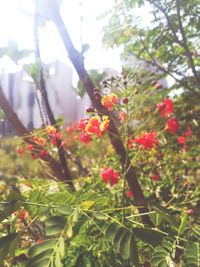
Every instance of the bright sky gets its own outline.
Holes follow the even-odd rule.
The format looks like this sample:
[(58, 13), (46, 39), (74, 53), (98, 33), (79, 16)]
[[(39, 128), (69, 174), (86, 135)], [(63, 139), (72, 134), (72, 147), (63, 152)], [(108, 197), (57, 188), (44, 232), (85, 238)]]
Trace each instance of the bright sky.
[[(94, 68), (99, 69), (108, 67), (119, 70), (121, 66), (120, 61), (119, 51), (105, 50), (102, 45), (100, 32), (104, 21), (97, 21), (95, 18), (107, 10), (112, 7), (113, 0), (103, 0), (99, 1), (95, 0), (64, 0), (61, 9), (61, 13), (76, 47), (80, 48), (80, 36), (82, 36), (83, 43), (87, 43), (90, 44), (90, 48), (85, 55), (86, 60), (85, 63), (88, 69)], [(33, 13), (34, 7), (32, 0), (0, 0), (0, 47), (6, 46), (9, 39), (12, 39), (18, 43), (19, 49), (26, 48), (34, 48), (33, 41), (33, 22), (32, 17), (24, 13)], [(51, 22), (48, 22), (45, 28), (41, 32), (41, 52), (43, 61), (46, 63), (59, 59), (65, 62), (67, 54), (58, 34), (54, 26)], [(81, 27), (80, 18), (82, 14), (83, 18), (83, 22)]]

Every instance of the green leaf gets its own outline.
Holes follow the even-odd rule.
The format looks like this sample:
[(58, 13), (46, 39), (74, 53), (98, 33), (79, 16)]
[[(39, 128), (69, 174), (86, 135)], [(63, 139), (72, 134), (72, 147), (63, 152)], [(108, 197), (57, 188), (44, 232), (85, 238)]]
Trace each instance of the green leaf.
[(185, 249), (184, 256), (184, 261), (185, 261), (187, 265), (185, 266), (190, 266), (192, 267), (199, 266), (200, 260), (200, 244), (196, 242), (189, 242), (186, 247)]
[(69, 238), (72, 237), (73, 233), (72, 226), (69, 222), (66, 227), (66, 233)]
[(56, 250), (55, 257), (55, 266), (58, 267), (62, 267), (61, 259), (59, 251), (60, 250)]
[(160, 244), (161, 244), (162, 241), (164, 236), (163, 234), (155, 230), (148, 228), (136, 227), (138, 228), (134, 228), (133, 231), (134, 236), (146, 243), (153, 245), (151, 246), (156, 246)]
[(65, 245), (64, 238), (61, 237), (59, 240), (59, 249), (60, 255), (63, 259), (64, 256), (65, 250)]
[(76, 208), (73, 213), (72, 216), (72, 220), (75, 224), (78, 220), (80, 212), (79, 207), (76, 207)]
[(0, 259), (1, 263), (8, 255), (12, 256), (17, 246), (19, 239), (19, 235), (17, 233), (13, 233), (11, 234), (10, 234), (1, 238), (0, 239)]
[(137, 244), (134, 238), (134, 237), (133, 233), (131, 236), (130, 245), (130, 259), (133, 264), (137, 267), (139, 266), (139, 256)]
[(179, 222), (177, 218), (172, 214), (171, 214), (169, 210), (163, 207), (153, 206), (153, 209), (158, 212), (158, 213), (161, 217), (163, 219), (170, 223), (171, 225), (177, 228), (179, 227)]
[(105, 233), (105, 237), (107, 241), (113, 242), (113, 241), (115, 237), (116, 233), (120, 227), (119, 225), (115, 223), (111, 223), (108, 227)]
[(197, 226), (193, 228), (192, 231), (193, 235), (198, 239), (200, 239), (200, 227)]
[(40, 243), (33, 246), (29, 249), (29, 256), (32, 257), (33, 257), (44, 251), (48, 250), (49, 249), (54, 249), (54, 248), (56, 245), (58, 241), (57, 239), (50, 239), (46, 240)]
[(46, 226), (46, 230), (45, 231), (47, 236), (51, 236), (59, 234), (62, 232), (64, 227), (61, 225), (55, 225), (47, 227)]
[(18, 200), (12, 199), (14, 200), (10, 200), (9, 204), (7, 204), (5, 208), (1, 211), (0, 218), (0, 222), (7, 218), (9, 216), (14, 212), (18, 210), (20, 208), (20, 204)]
[(93, 214), (96, 219), (101, 220), (106, 220), (109, 218), (106, 216), (107, 215), (102, 212), (97, 212), (99, 211), (93, 213)]
[(91, 208), (89, 207), (91, 207), (96, 203), (94, 201), (88, 200), (89, 201), (85, 201), (81, 203), (81, 206), (82, 208), (87, 210)]
[(95, 204), (99, 207), (108, 206), (109, 202), (109, 198), (107, 197), (99, 197), (95, 199)]
[(160, 246), (156, 247), (154, 252), (152, 256), (151, 262), (152, 266), (164, 266), (168, 267), (169, 266), (168, 263), (171, 262), (172, 262), (172, 260), (170, 256), (174, 249), (173, 243), (169, 242), (169, 240), (163, 240), (162, 245), (163, 246)]
[(66, 218), (62, 216), (53, 216), (47, 220), (46, 223), (46, 235), (49, 236), (55, 235), (61, 233), (63, 230), (66, 224)]
[(51, 217), (47, 220), (46, 220), (45, 224), (46, 222), (46, 226), (62, 225), (62, 227), (64, 227), (66, 223), (66, 218), (62, 216), (53, 216)]
[(119, 246), (119, 252), (123, 259), (129, 259), (130, 257), (130, 253), (131, 255), (130, 250), (131, 246), (130, 246), (132, 235), (132, 233), (128, 231), (127, 230), (121, 239)]
[(49, 266), (49, 258), (41, 258), (43, 259), (38, 259), (38, 261), (35, 261), (29, 264), (26, 264), (27, 267), (40, 267)]
[(50, 249), (44, 250), (44, 251), (40, 253), (35, 256), (30, 258), (27, 262), (26, 265), (29, 267), (33, 265), (33, 266), (37, 266), (37, 263), (40, 267), (41, 266), (40, 264), (42, 263), (39, 263), (44, 261), (42, 260), (46, 260), (50, 258), (54, 251), (54, 249), (52, 248)]
[(180, 236), (181, 235), (184, 233), (184, 232), (186, 228), (188, 221), (189, 216), (188, 215), (186, 212), (181, 218), (181, 223), (178, 231)]
[(38, 198), (40, 194), (40, 190), (36, 189), (32, 191), (31, 190), (29, 197), (29, 201), (32, 202), (36, 201)]
[(70, 207), (65, 205), (60, 205), (62, 206), (58, 206), (57, 211), (62, 214), (65, 215), (70, 215), (73, 211), (74, 210)]
[(120, 243), (122, 238), (123, 238), (124, 234), (128, 231), (123, 227), (120, 227), (117, 231), (113, 240), (113, 247), (117, 250), (115, 251), (119, 252)]

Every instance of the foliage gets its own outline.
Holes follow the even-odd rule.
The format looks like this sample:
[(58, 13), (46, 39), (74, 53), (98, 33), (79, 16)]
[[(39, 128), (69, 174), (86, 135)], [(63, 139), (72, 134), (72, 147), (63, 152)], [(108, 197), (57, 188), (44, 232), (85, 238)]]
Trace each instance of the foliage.
[[(124, 69), (121, 75), (104, 80), (94, 91), (95, 99), (104, 107), (108, 109), (108, 116), (103, 116), (93, 107), (89, 107), (88, 117), (76, 124), (65, 127), (59, 118), (56, 125), (48, 125), (29, 133), (32, 143), (26, 144), (22, 138), (4, 139), (1, 145), (1, 162), (0, 201), (0, 262), (1, 266), (33, 267), (37, 266), (78, 266), (172, 266), (198, 266), (200, 261), (199, 238), (200, 234), (199, 223), (199, 142), (198, 138), (199, 124), (199, 115), (198, 97), (191, 101), (190, 96), (199, 95), (199, 84), (195, 73), (198, 68), (198, 62), (190, 58), (191, 50), (196, 42), (197, 34), (193, 29), (197, 25), (196, 16), (198, 11), (190, 1), (183, 1), (179, 7), (179, 1), (167, 1), (164, 8), (161, 1), (148, 1), (152, 6), (154, 21), (147, 29), (133, 23), (132, 13), (134, 6), (143, 6), (145, 1), (118, 1), (113, 9), (116, 14), (111, 14), (111, 24), (106, 32), (108, 45), (124, 45), (125, 54), (133, 54), (150, 64), (159, 65), (160, 72), (152, 71), (149, 66), (137, 69), (129, 68)], [(48, 157), (60, 162), (60, 147), (65, 155), (72, 175), (74, 188), (70, 188), (65, 180), (59, 181), (57, 177), (48, 170)], [(140, 183), (145, 198), (146, 208), (138, 206), (125, 178), (132, 165)], [(130, 160), (130, 165), (120, 163), (120, 154), (115, 152), (108, 139), (109, 125), (112, 117), (119, 134), (114, 140), (121, 139), (126, 150), (126, 158)], [(163, 79), (167, 74), (179, 76), (172, 87), (164, 88), (158, 84), (157, 79)], [(173, 29), (184, 39), (180, 21), (176, 20), (184, 13), (184, 26), (187, 30), (187, 43), (177, 42)], [(39, 81), (40, 67), (37, 62), (26, 68), (30, 76)], [(49, 12), (45, 18), (45, 0), (39, 9), (42, 20), (49, 19)], [(144, 224), (144, 216), (149, 216), (151, 224)], [(93, 73), (98, 84), (103, 77)], [(177, 93), (176, 89), (181, 86), (182, 90)], [(159, 18), (157, 14), (159, 8), (161, 14)], [(162, 65), (167, 68), (162, 71)], [(189, 14), (190, 9), (195, 10)], [(195, 68), (191, 63), (195, 63)]]

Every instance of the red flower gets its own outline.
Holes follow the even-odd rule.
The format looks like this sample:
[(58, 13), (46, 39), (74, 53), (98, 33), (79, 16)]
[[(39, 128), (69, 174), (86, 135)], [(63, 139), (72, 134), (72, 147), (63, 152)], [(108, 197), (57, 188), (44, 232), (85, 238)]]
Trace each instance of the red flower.
[(166, 124), (166, 127), (169, 133), (174, 134), (176, 133), (179, 128), (179, 124), (177, 120), (175, 119), (177, 118), (171, 118), (170, 120), (169, 118)]
[(60, 140), (62, 137), (62, 133), (61, 132), (57, 132), (55, 135), (55, 138)]
[(51, 138), (51, 142), (54, 146), (55, 145), (57, 144), (57, 140), (56, 137), (52, 137), (54, 138)]
[(32, 151), (33, 149), (33, 145), (32, 144), (28, 144), (27, 147), (28, 150)]
[(25, 210), (20, 214), (19, 219), (21, 220), (25, 219), (26, 215), (27, 215), (27, 211)]
[(86, 143), (86, 144), (90, 142), (92, 138), (91, 139), (91, 135), (90, 135), (86, 132), (82, 132), (80, 136), (80, 141)]
[[(28, 213), (25, 209), (24, 211), (22, 211), (23, 212), (19, 215), (19, 219), (21, 222), (24, 218), (25, 220), (25, 218)], [(18, 210), (13, 213), (15, 215), (13, 216), (18, 216), (18, 215), (21, 211), (20, 209)]]
[(174, 113), (174, 110), (172, 101), (169, 99), (167, 98), (163, 100), (164, 101), (158, 104), (157, 105), (157, 110), (163, 118), (167, 118), (170, 115)]
[(159, 174), (155, 174), (152, 176), (152, 180), (157, 181), (161, 180), (161, 178)]
[(134, 195), (133, 194), (131, 190), (130, 190), (128, 191), (127, 192), (127, 197), (130, 198)]
[(137, 144), (142, 146), (142, 148), (146, 150), (146, 149), (150, 149), (154, 147), (158, 144), (158, 140), (156, 140), (157, 134), (157, 132), (151, 132), (149, 133), (145, 132), (141, 135), (142, 136), (134, 139), (134, 140)]
[(41, 150), (40, 155), (41, 153), (41, 156), (45, 158), (47, 155), (47, 154), (46, 150)]
[(189, 127), (187, 127), (187, 129), (183, 134), (187, 137), (191, 137), (192, 135), (191, 128)]
[(23, 155), (24, 155), (25, 150), (23, 149), (25, 148), (18, 148), (17, 151), (18, 154), (22, 156)]
[(181, 144), (186, 144), (187, 141), (185, 137), (183, 136), (179, 136), (178, 139), (178, 143)]
[(104, 183), (108, 183), (109, 181), (110, 185), (111, 186), (112, 186), (118, 183), (119, 177), (119, 176), (118, 172), (117, 172), (111, 168), (109, 168), (105, 167), (101, 174), (102, 180), (103, 178)]
[(31, 155), (33, 159), (37, 159), (38, 158), (37, 154), (33, 153)]
[(80, 120), (78, 127), (79, 129), (84, 130), (85, 130), (85, 128), (88, 123), (89, 119), (87, 118), (85, 119)]

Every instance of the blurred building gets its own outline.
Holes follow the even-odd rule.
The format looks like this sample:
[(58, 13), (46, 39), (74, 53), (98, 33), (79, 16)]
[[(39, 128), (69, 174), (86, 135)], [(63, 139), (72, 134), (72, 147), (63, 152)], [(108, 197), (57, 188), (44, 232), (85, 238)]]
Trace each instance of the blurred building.
[[(59, 61), (55, 61), (45, 66), (44, 70), (46, 82), (47, 93), (52, 110), (56, 118), (62, 116), (66, 124), (70, 124), (77, 121), (85, 115), (85, 108), (89, 103), (89, 99), (86, 93), (83, 98), (79, 97), (72, 85), (72, 68)], [(32, 80), (23, 69), (10, 73), (3, 72), (0, 77), (0, 81), (5, 94), (10, 104), (24, 125), (30, 130), (41, 126), (42, 122), (41, 113), (39, 107), (40, 105), (44, 118), (45, 116), (45, 111), (40, 92), (35, 86)]]

